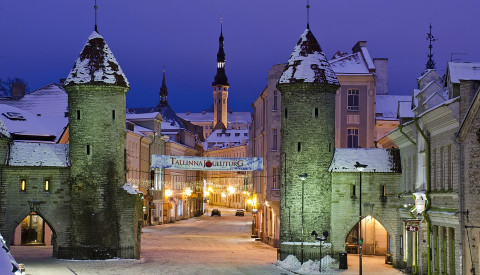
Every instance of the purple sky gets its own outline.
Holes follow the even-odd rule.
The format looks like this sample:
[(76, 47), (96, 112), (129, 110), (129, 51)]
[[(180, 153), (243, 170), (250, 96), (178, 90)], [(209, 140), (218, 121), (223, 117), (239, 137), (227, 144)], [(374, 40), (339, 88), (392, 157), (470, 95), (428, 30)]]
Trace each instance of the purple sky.
[[(223, 15), (227, 74), (230, 83), (229, 106), (238, 111), (251, 111), (251, 104), (265, 87), (267, 72), (274, 64), (285, 63), (306, 26), (305, 1), (290, 0), (99, 0), (98, 20), (99, 30), (108, 43), (130, 82), (131, 88), (127, 95), (127, 107), (144, 107), (156, 105), (159, 100), (162, 66), (166, 66), (169, 102), (175, 111), (198, 111), (209, 108), (213, 102), (211, 85), (216, 71), (216, 55), (218, 48), (219, 14)], [(357, 40), (366, 40), (371, 57), (389, 57), (389, 94), (409, 94), (416, 85), (416, 79), (425, 68), (427, 49), (426, 32), (431, 21), (434, 35), (440, 39), (434, 44), (435, 59), (439, 73), (443, 74), (452, 53), (464, 53), (468, 55), (454, 55), (455, 59), (474, 62), (480, 60), (480, 37), (477, 33), (480, 1), (418, 0), (393, 1), (377, 0), (311, 0), (310, 27), (329, 60), (337, 50), (349, 52)], [(3, 0), (0, 4), (0, 78), (17, 77), (26, 79), (31, 91), (67, 76), (94, 26), (93, 0)]]

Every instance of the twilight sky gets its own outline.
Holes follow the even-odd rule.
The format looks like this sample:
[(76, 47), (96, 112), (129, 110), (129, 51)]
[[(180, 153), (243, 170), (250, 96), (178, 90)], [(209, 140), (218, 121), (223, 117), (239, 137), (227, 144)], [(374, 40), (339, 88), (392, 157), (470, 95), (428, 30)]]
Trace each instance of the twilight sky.
[[(230, 85), (228, 105), (236, 111), (251, 111), (251, 105), (266, 85), (267, 72), (274, 64), (285, 63), (306, 26), (306, 1), (300, 0), (98, 0), (98, 27), (130, 82), (131, 89), (127, 94), (127, 107), (146, 107), (158, 104), (162, 70), (165, 65), (170, 106), (178, 112), (208, 109), (213, 103), (211, 84), (216, 72), (216, 57), (220, 27), (219, 14), (224, 18), (223, 33), (225, 38), (226, 70)], [(433, 24), (433, 34), (440, 39), (433, 45), (438, 72), (443, 75), (453, 52), (453, 59), (473, 62), (480, 61), (480, 38), (477, 19), (480, 8), (480, 1), (422, 0), (387, 1), (383, 0), (311, 0), (310, 27), (329, 60), (337, 50), (350, 53), (353, 46), (358, 40), (366, 40), (371, 57), (385, 57), (389, 59), (389, 94), (409, 94), (416, 85), (416, 79), (425, 68), (428, 42), (426, 38), (429, 22)], [(32, 91), (67, 76), (94, 27), (94, 0), (1, 0), (0, 5), (0, 78), (17, 77), (25, 79)]]

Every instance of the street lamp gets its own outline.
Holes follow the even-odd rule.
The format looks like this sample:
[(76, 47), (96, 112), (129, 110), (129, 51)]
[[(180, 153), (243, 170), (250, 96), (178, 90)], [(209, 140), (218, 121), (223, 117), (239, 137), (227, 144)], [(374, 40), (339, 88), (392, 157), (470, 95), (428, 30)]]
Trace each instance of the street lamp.
[(359, 256), (359, 274), (362, 275), (362, 245), (363, 243), (361, 226), (362, 216), (362, 171), (368, 166), (364, 164), (361, 164), (357, 161), (354, 167), (358, 170), (360, 174), (359, 191), (359, 227), (358, 236)]
[(301, 219), (301, 235), (302, 233), (301, 240), (301, 262), (303, 265), (304, 259), (304, 183), (308, 176), (308, 175), (309, 174), (305, 173), (300, 175), (299, 176), (302, 182), (302, 200)]

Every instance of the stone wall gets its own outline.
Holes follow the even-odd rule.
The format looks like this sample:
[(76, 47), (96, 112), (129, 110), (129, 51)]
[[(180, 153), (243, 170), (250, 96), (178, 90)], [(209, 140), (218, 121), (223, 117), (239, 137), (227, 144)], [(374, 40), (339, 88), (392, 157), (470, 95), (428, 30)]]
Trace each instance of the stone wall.
[[(331, 173), (327, 171), (333, 157), (335, 140), (335, 91), (338, 87), (309, 83), (298, 83), (294, 84), (279, 85), (282, 96), (281, 154), (286, 157), (281, 157), (281, 213), (280, 242), (300, 241), (310, 239), (310, 232), (320, 229), (330, 231), (330, 218)], [(299, 175), (307, 173), (308, 177), (302, 182)], [(302, 234), (302, 223), (304, 229)]]
[[(21, 223), (24, 218), (32, 212), (38, 213), (45, 221), (49, 225), (53, 232), (52, 240), (53, 244), (53, 256), (57, 257), (57, 247), (69, 246), (70, 236), (70, 201), (69, 168), (27, 167), (22, 167), (2, 166), (0, 169), (2, 179), (0, 183), (0, 230), (8, 245), (13, 236), (16, 227)], [(49, 192), (44, 191), (44, 184), (45, 178), (49, 180), (51, 188)], [(26, 181), (26, 190), (21, 192), (20, 188), (21, 179)]]

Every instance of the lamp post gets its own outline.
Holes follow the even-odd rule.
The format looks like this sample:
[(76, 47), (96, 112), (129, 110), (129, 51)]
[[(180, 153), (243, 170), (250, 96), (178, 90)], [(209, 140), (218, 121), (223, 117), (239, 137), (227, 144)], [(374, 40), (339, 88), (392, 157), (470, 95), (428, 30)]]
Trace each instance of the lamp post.
[(302, 233), (301, 240), (301, 262), (303, 265), (304, 259), (304, 183), (305, 181), (308, 176), (309, 175), (305, 173), (300, 175), (299, 176), (302, 182), (302, 199), (301, 218), (301, 235)]
[(362, 275), (362, 246), (363, 242), (362, 235), (361, 223), (362, 219), (362, 172), (367, 166), (367, 165), (356, 162), (357, 163), (353, 166), (359, 171), (360, 175), (359, 192), (359, 224), (358, 222), (359, 228), (358, 234), (359, 258), (359, 274)]

